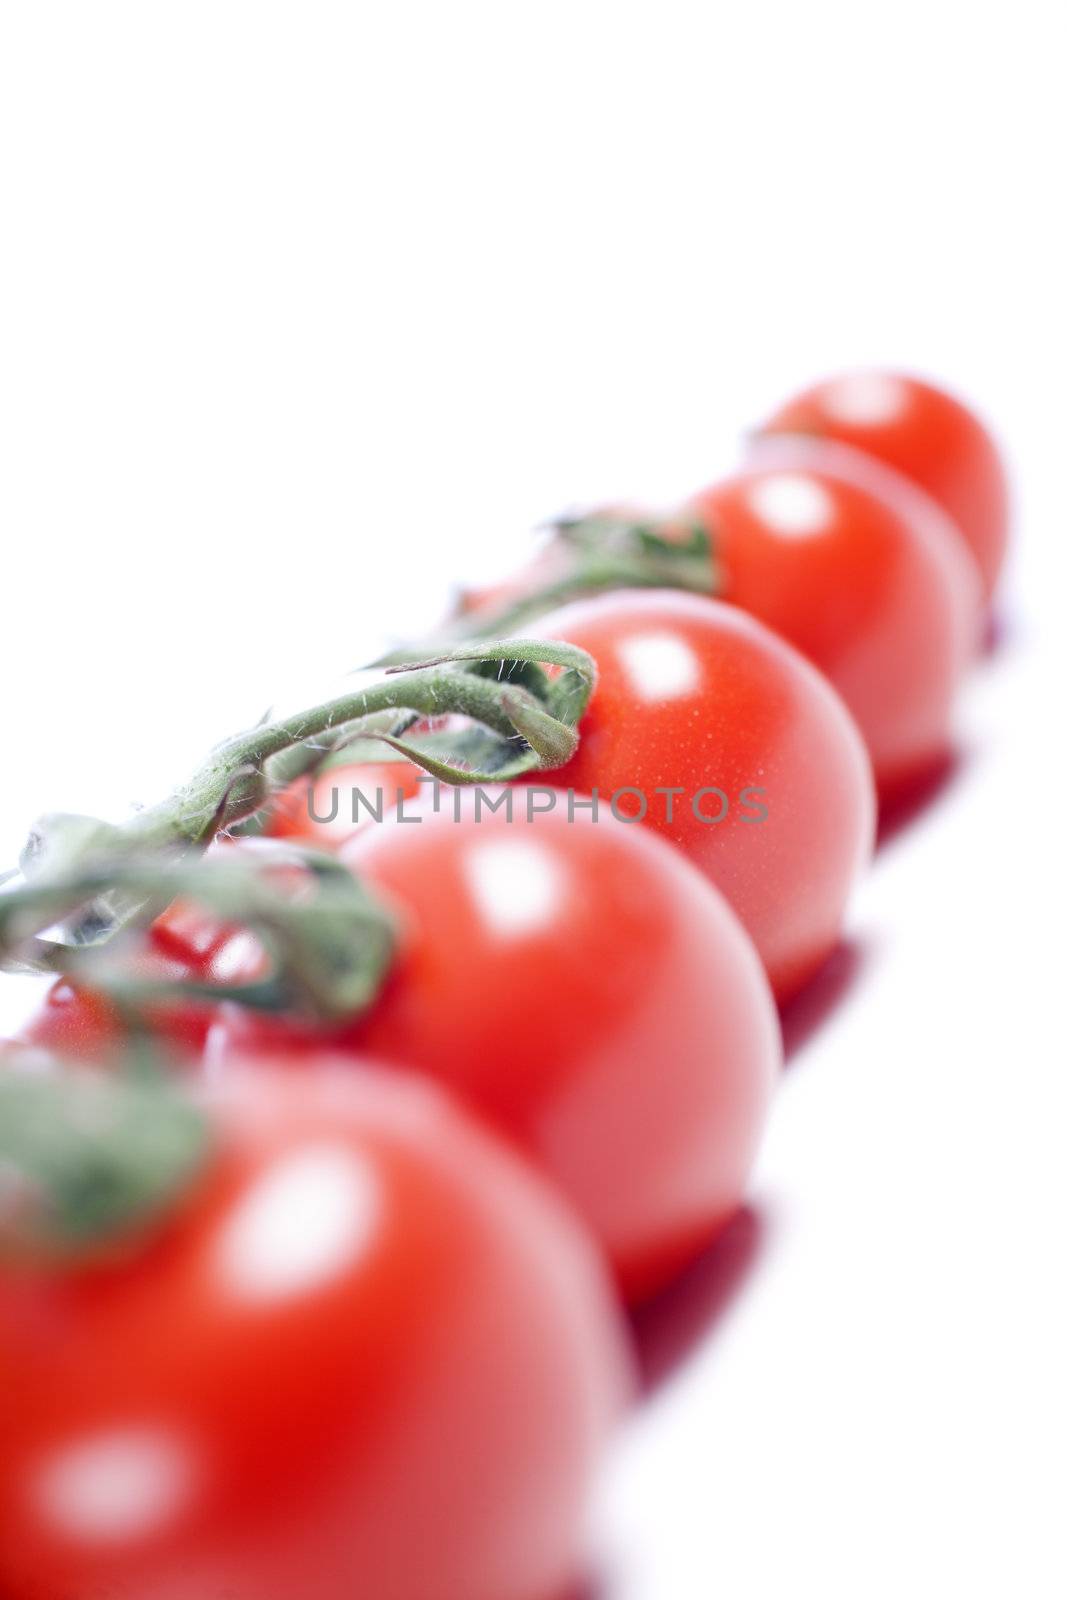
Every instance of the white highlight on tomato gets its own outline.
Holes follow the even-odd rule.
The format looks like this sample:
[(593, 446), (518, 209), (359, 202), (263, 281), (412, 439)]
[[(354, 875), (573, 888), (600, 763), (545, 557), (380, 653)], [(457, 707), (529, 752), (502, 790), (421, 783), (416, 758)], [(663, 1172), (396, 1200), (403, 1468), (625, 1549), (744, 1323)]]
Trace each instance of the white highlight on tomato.
[[(564, 890), (563, 875), (558, 861), (535, 842), (517, 837), (477, 843), (465, 853), (464, 868), (471, 894), (483, 918), (498, 934), (518, 936), (533, 932), (553, 922)], [(515, 792), (521, 800), (522, 790)]]
[(749, 505), (758, 518), (773, 532), (787, 538), (807, 537), (825, 530), (833, 520), (834, 510), (832, 497), (823, 485), (813, 478), (801, 472), (784, 472), (757, 480), (748, 493)]
[(255, 936), (246, 930), (240, 930), (223, 942), (212, 963), (212, 976), (217, 981), (226, 982), (249, 978), (264, 967), (263, 948)]
[(699, 687), (701, 675), (700, 661), (685, 641), (668, 633), (650, 632), (633, 636), (621, 642), (618, 652), (631, 685), (637, 695), (646, 702), (655, 703), (690, 693)]
[(873, 371), (845, 375), (828, 383), (823, 390), (822, 399), (824, 407), (829, 414), (844, 423), (871, 426), (891, 421), (904, 411), (908, 402), (907, 386), (899, 379), (891, 374)]
[(284, 1299), (314, 1291), (352, 1268), (365, 1251), (377, 1227), (380, 1205), (378, 1186), (370, 1168), (350, 1149), (325, 1143), (310, 1144), (280, 1159), (255, 1184), (228, 1221), (219, 1240), (219, 1261), (229, 1289), (244, 1299), (258, 1301)]
[(188, 1452), (173, 1436), (154, 1429), (133, 1427), (87, 1437), (64, 1446), (47, 1460), (35, 1484), (37, 1508), (63, 1536), (93, 1543), (122, 1542), (156, 1533), (186, 1501), (194, 1477)]

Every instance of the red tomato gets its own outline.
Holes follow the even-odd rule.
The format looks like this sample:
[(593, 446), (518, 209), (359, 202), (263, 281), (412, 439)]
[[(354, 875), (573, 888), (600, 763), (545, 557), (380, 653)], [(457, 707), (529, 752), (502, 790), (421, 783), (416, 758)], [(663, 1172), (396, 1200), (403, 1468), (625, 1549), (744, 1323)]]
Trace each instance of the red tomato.
[(161, 1232), (106, 1263), (0, 1272), (0, 1590), (20, 1600), (353, 1600), (557, 1600), (580, 1559), (583, 1512), (592, 1469), (625, 1390), (627, 1366), (612, 1305), (585, 1236), (529, 1173), (427, 1088), (363, 1071), (241, 1075), (208, 1099), (217, 1143), (197, 1189)]
[(864, 736), (883, 799), (943, 757), (949, 743), (953, 699), (977, 644), (981, 594), (978, 572), (944, 517), (923, 496), (892, 493), (896, 478), (831, 445), (787, 440), (767, 448), (752, 467), (700, 494), (694, 503), (711, 528), (720, 595), (764, 621), (815, 663), (840, 693)]
[(786, 642), (733, 606), (681, 593), (625, 591), (562, 608), (537, 622), (537, 634), (571, 641), (591, 653), (599, 669), (598, 683), (580, 727), (581, 743), (570, 763), (551, 774), (552, 783), (597, 796), (605, 808), (615, 795), (618, 810), (645, 817), (648, 825), (676, 843), (725, 895), (753, 939), (780, 1002), (795, 993), (827, 956), (839, 937), (850, 888), (871, 850), (875, 807), (869, 761), (854, 723), (827, 681)]
[[(101, 983), (60, 978), (49, 988), (42, 1003), (19, 1030), (19, 1040), (68, 1058), (98, 1063), (111, 1059), (135, 1032), (144, 1031), (181, 1061), (199, 1059), (218, 1013), (218, 1004), (210, 1000), (168, 1000), (139, 1004), (126, 1015)], [(193, 902), (178, 899), (147, 927), (119, 935), (98, 956), (112, 975), (141, 982), (205, 982), (217, 986), (251, 982), (266, 975), (270, 959), (252, 931), (218, 919)], [(293, 859), (293, 852), (269, 839), (219, 837), (208, 847), (208, 856), (235, 851), (259, 861), (273, 882), (299, 886), (304, 871)]]
[[(628, 1299), (640, 1299), (664, 1282), (727, 1222), (743, 1195), (781, 1060), (777, 1018), (759, 959), (725, 902), (677, 854), (644, 830), (579, 811), (570, 823), (563, 793), (554, 812), (526, 818), (527, 799), (537, 792), (519, 787), (490, 796), (513, 806), (513, 816), (484, 810), (477, 792), (452, 790), (435, 814), (428, 797), (411, 814), (421, 820), (366, 829), (345, 854), (358, 874), (395, 901), (402, 939), (394, 967), (369, 1015), (347, 1032), (348, 1046), (433, 1075), (536, 1160), (575, 1204), (605, 1249)], [(212, 1041), (213, 1057), (281, 1037), (276, 1024), (243, 1014), (231, 1017)]]
[(1002, 460), (991, 435), (972, 411), (938, 387), (909, 376), (876, 370), (850, 373), (824, 381), (790, 399), (763, 425), (762, 434), (803, 434), (832, 439), (865, 452), (905, 475), (937, 501), (957, 525), (978, 563), (987, 597), (992, 593), (1004, 556), (1008, 533), (1009, 508), (1007, 482)]
[[(196, 908), (176, 903), (137, 937), (134, 948), (121, 941), (114, 958), (127, 975), (144, 980), (186, 980), (221, 981), (227, 973), (243, 971), (254, 942), (236, 933), (233, 928), (201, 914)], [(98, 987), (61, 978), (50, 986), (42, 1003), (20, 1030), (20, 1040), (55, 1053), (90, 1061), (101, 1061), (112, 1055), (128, 1036), (127, 1024), (113, 1000)], [(201, 1053), (216, 1010), (210, 1003), (154, 1004), (145, 1008), (144, 1020), (154, 1037), (180, 1056), (195, 1058)]]
[(273, 800), (266, 833), (275, 837), (298, 838), (325, 848), (335, 848), (362, 827), (396, 805), (399, 794), (407, 800), (418, 792), (421, 774), (415, 765), (406, 761), (362, 762), (327, 769), (314, 777), (297, 778)]

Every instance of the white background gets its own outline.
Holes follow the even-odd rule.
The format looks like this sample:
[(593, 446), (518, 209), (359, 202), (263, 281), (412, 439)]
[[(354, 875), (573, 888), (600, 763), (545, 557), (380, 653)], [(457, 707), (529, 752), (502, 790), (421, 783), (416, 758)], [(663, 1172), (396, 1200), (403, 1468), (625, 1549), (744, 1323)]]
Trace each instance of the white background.
[[(883, 360), (945, 378), (985, 409), (1008, 446), (1018, 489), (1017, 545), (1003, 600), (1005, 641), (961, 707), (961, 767), (935, 805), (884, 850), (854, 910), (851, 949), (808, 1003), (755, 1188), (752, 1217), (645, 1330), (646, 1358), (662, 1377), (620, 1451), (597, 1510), (606, 1600), (1061, 1596), (1067, 1591), (1062, 1515), (1065, 1446), (1063, 910), (1065, 491), (1064, 20), (1054, 2), (614, 5), (40, 4), (0, 11), (0, 678), (3, 700), (0, 843), (11, 858), (31, 817), (48, 807), (109, 812), (158, 796), (212, 741), (313, 680), (365, 660), (380, 631), (430, 622), (454, 578), (502, 571), (517, 559), (528, 524), (565, 503), (627, 492), (682, 493), (732, 464), (742, 430), (796, 384), (842, 365)], [(11, 979), (0, 1022), (25, 1001)]]

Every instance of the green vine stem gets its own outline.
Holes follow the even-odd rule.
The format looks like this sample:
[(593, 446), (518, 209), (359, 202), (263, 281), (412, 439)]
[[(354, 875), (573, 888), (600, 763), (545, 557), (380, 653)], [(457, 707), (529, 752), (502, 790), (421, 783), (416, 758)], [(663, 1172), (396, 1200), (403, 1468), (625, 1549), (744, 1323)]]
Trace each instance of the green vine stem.
[[(174, 1210), (210, 1152), (209, 1126), (200, 1109), (168, 1082), (170, 1061), (154, 1037), (150, 1008), (165, 1001), (225, 1000), (326, 1025), (348, 1021), (372, 1004), (392, 960), (396, 939), (390, 913), (338, 859), (323, 852), (279, 843), (267, 852), (228, 850), (190, 861), (169, 853), (131, 851), (26, 883), (0, 896), (0, 966), (85, 980), (112, 1001), (129, 1035), (104, 1072), (15, 1049), (0, 1072), (0, 1262), (29, 1263), (110, 1253)], [(199, 903), (217, 918), (253, 930), (270, 964), (247, 982), (138, 976), (131, 964), (106, 959), (109, 938), (123, 922), (123, 906), (151, 908), (179, 897)], [(46, 937), (56, 922), (90, 906), (81, 944)]]
[[(130, 1016), (157, 1002), (176, 999), (231, 1000), (256, 1009), (292, 1012), (318, 1023), (340, 1022), (358, 1014), (372, 1003), (391, 960), (395, 944), (392, 920), (382, 905), (339, 860), (322, 852), (280, 845), (266, 857), (231, 850), (190, 862), (150, 853), (127, 852), (29, 882), (0, 896), (0, 968), (86, 978)], [(271, 960), (268, 972), (247, 983), (139, 977), (100, 960), (101, 947), (132, 920), (146, 918), (178, 896), (202, 906), (221, 921), (251, 929)], [(270, 869), (298, 864), (302, 875), (297, 891)], [(41, 937), (57, 924), (67, 924), (74, 942)], [(85, 913), (81, 922), (71, 921), (79, 910)]]
[[(376, 682), (277, 721), (263, 723), (220, 744), (192, 779), (166, 800), (117, 825), (70, 814), (49, 814), (36, 824), (19, 863), (27, 879), (61, 875), (74, 864), (100, 858), (119, 859), (125, 851), (167, 848), (202, 849), (214, 836), (264, 808), (275, 789), (341, 742), (359, 737), (380, 740), (442, 781), (455, 784), (507, 781), (528, 772), (564, 765), (578, 744), (577, 726), (595, 684), (595, 663), (587, 653), (566, 643), (513, 638), (456, 648), (427, 660), (391, 668)], [(416, 721), (455, 715), (479, 725), (478, 764), (469, 759), (470, 742), (456, 729), (456, 753), (450, 752), (448, 738), (423, 741), (408, 734)]]

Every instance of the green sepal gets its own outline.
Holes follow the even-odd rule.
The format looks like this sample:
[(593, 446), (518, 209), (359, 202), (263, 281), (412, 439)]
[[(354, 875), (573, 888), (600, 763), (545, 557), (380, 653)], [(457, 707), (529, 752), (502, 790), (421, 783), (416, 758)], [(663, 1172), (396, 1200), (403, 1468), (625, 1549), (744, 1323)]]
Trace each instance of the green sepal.
[(202, 1111), (162, 1081), (141, 1081), (82, 1069), (30, 1072), (13, 1068), (0, 1075), (0, 1260), (35, 1260), (75, 1257), (128, 1238), (159, 1222), (194, 1181), (210, 1150), (209, 1128)]

